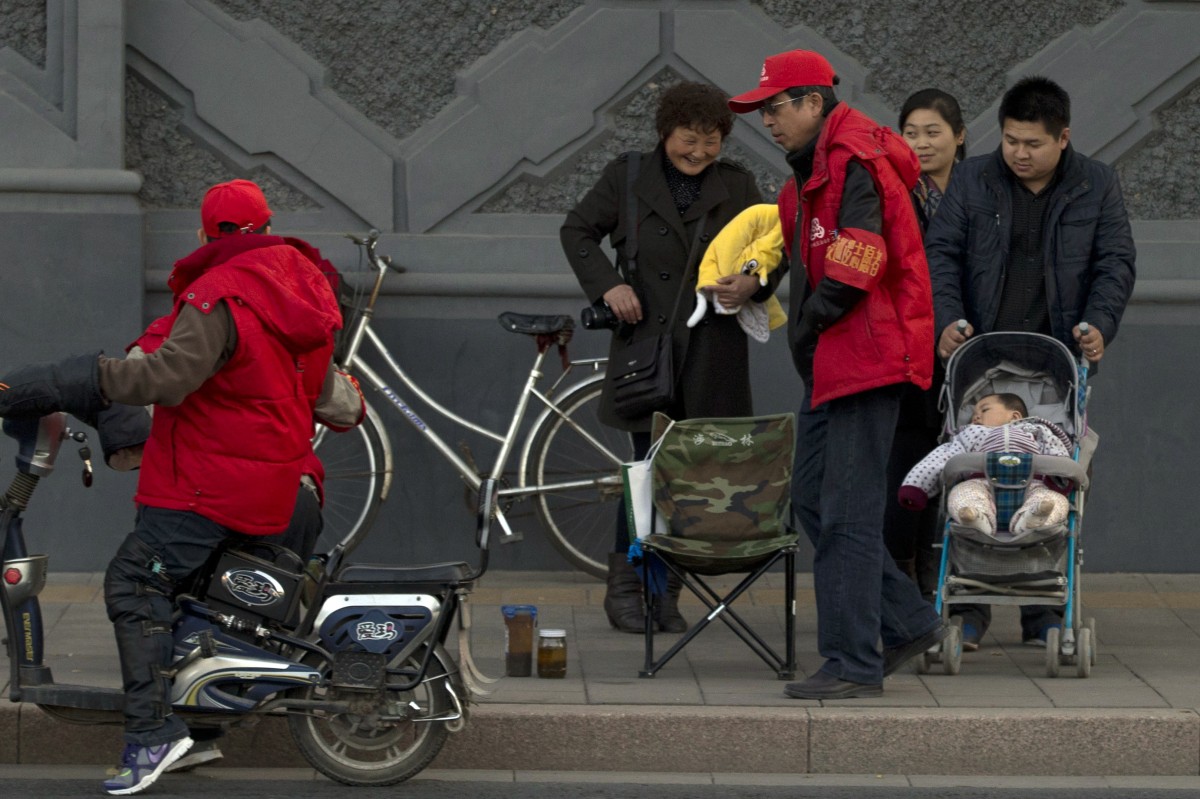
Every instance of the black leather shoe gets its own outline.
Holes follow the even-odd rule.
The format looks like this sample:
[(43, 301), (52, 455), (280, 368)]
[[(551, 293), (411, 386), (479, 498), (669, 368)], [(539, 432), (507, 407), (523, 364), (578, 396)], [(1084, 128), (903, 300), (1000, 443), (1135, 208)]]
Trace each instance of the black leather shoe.
[(802, 682), (786, 684), (784, 691), (785, 695), (792, 698), (821, 700), (855, 698), (878, 697), (882, 695), (882, 686), (878, 684), (863, 684), (843, 680), (819, 671)]
[(903, 644), (885, 648), (883, 655), (884, 664), (883, 673), (885, 677), (893, 673), (908, 661), (939, 643), (949, 634), (950, 627), (945, 620), (940, 620), (938, 626), (924, 635)]

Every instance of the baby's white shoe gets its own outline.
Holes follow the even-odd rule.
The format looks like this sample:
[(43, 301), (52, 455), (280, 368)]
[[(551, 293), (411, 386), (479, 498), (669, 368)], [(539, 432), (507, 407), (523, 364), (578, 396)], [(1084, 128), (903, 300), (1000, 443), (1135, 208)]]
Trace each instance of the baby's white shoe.
[(1038, 527), (1045, 526), (1054, 510), (1055, 506), (1053, 501), (1049, 499), (1042, 499), (1037, 504), (1030, 512), (1027, 526), (1032, 527)]
[(964, 506), (958, 510), (958, 521), (961, 525), (975, 529), (987, 535), (994, 535), (995, 531), (995, 522), (994, 518), (978, 508), (971, 506)]
[(1010, 523), (1010, 527), (1014, 534), (1019, 534), (1037, 530), (1051, 526), (1058, 522), (1053, 522), (1051, 518), (1055, 515), (1056, 507), (1056, 501), (1049, 497), (1045, 497), (1026, 508), (1024, 507), (1018, 510)]

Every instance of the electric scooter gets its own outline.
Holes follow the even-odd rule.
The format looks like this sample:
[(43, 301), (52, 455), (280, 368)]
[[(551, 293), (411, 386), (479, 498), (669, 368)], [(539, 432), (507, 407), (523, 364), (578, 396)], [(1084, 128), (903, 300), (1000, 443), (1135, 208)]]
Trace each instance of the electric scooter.
[[(487, 569), (489, 532), (498, 486), (486, 480), (480, 491), (476, 542), (481, 554), (476, 565), (458, 562), (410, 567), (351, 563), (346, 558), (369, 531), (340, 542), (307, 563), (281, 546), (232, 539), (218, 550), (175, 599), (179, 611), (173, 630), (175, 659), (171, 666), (173, 711), (193, 729), (248, 727), (267, 715), (286, 715), (289, 730), (302, 756), (319, 772), (346, 785), (391, 785), (411, 778), (433, 761), (449, 735), (466, 727), (471, 698), (489, 693), (490, 679), (477, 669), (469, 648), (470, 617), (465, 598)], [(86, 446), (86, 433), (69, 429), (66, 414), (55, 413), (39, 418), (3, 420), (3, 432), (17, 441), (16, 474), (0, 501), (0, 528), (5, 532), (0, 597), (11, 669), (10, 700), (35, 704), (51, 716), (73, 724), (122, 723), (123, 692), (118, 689), (57, 683), (44, 660), (44, 628), (38, 596), (47, 582), (48, 556), (29, 553), (22, 522), (39, 482), (51, 473), (62, 444), (70, 439)], [(458, 626), (460, 667), (444, 646), (455, 622)], [(90, 484), (90, 454), (84, 448), (85, 484)]]

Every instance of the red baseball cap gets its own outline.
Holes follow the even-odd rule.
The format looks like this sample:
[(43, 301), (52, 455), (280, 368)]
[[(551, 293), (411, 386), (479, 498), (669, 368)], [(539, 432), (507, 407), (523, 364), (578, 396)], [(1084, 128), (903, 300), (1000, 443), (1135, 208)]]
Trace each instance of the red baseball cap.
[(790, 88), (804, 86), (820, 86), (833, 87), (837, 78), (829, 61), (815, 51), (793, 50), (767, 57), (763, 65), (758, 88), (731, 98), (727, 104), (734, 113), (747, 113), (757, 110), (765, 100)]
[(239, 179), (227, 182), (215, 185), (207, 191), (202, 202), (201, 211), (202, 224), (205, 235), (211, 239), (220, 238), (222, 234), (219, 228), (220, 223), (233, 223), (244, 233), (256, 230), (266, 224), (273, 215), (259, 186), (252, 181)]

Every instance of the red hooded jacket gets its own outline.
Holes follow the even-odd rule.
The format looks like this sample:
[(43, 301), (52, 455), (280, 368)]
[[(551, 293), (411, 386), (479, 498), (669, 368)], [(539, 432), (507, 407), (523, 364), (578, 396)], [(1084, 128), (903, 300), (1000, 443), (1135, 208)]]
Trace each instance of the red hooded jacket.
[[(846, 315), (820, 334), (813, 364), (813, 405), (887, 385), (909, 381), (924, 389), (931, 386), (934, 354), (932, 297), (921, 232), (909, 194), (920, 173), (919, 163), (911, 148), (894, 132), (844, 104), (837, 105), (825, 121), (816, 144), (811, 178), (803, 186), (803, 203), (798, 203), (795, 177), (785, 183), (778, 200), (784, 243), (790, 257), (798, 210), (801, 205), (801, 255), (812, 288), (826, 276), (868, 292)], [(868, 169), (880, 198), (883, 236), (866, 230), (837, 227), (847, 166), (852, 159)]]
[(184, 302), (207, 314), (224, 300), (237, 330), (237, 348), (221, 369), (176, 407), (156, 406), (150, 437), (146, 444), (136, 501), (150, 506), (192, 511), (240, 532), (255, 535), (275, 534), (285, 529), (291, 517), (302, 472), (311, 472), (313, 413), (332, 356), (334, 331), (342, 325), (337, 303), (328, 280), (305, 251), (280, 237), (249, 235), (212, 241), (177, 263), (169, 281), (176, 300), (173, 313), (149, 328), (142, 338), (155, 349), (156, 333), (169, 330)]
[[(162, 345), (169, 336), (178, 312), (177, 306), (172, 312), (151, 322), (139, 338), (126, 347), (127, 352), (137, 347), (147, 354), (154, 352)], [(289, 237), (282, 237), (282, 242), (296, 249), (318, 267), (328, 280), (332, 290), (337, 294), (341, 281), (341, 276), (337, 269), (326, 259), (321, 256), (320, 251), (303, 240)], [(308, 475), (315, 481), (320, 501), (324, 503), (324, 482), (325, 474), (324, 465), (314, 452), (310, 452), (302, 469), (303, 474)], [(186, 276), (186, 270), (178, 276), (173, 272), (169, 279), (170, 286), (195, 278)], [(347, 429), (326, 421), (321, 422), (336, 432), (341, 432)], [(242, 244), (254, 240), (242, 240)]]

